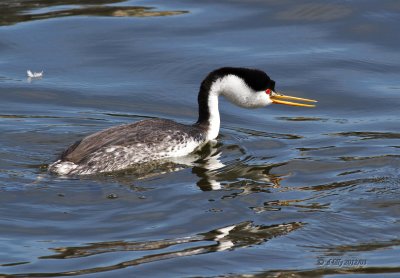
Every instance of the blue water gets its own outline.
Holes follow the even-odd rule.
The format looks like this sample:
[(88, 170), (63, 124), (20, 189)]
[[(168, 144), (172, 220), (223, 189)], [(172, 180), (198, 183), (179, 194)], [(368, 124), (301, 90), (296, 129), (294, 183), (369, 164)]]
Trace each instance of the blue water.
[[(1, 277), (111, 277), (153, 276), (157, 277), (278, 276), (395, 276), (400, 274), (399, 254), (400, 180), (399, 76), (400, 68), (399, 42), (400, 3), (396, 1), (204, 1), (6, 1), (0, 4), (0, 269)], [(318, 99), (318, 107), (311, 109), (273, 105), (263, 109), (249, 110), (237, 107), (222, 99), (220, 105), (222, 124), (217, 143), (208, 145), (197, 154), (199, 158), (194, 164), (163, 173), (165, 169), (156, 169), (152, 175), (140, 176), (130, 173), (68, 178), (49, 175), (45, 169), (67, 146), (86, 135), (114, 125), (136, 121), (151, 117), (163, 117), (186, 123), (195, 122), (197, 115), (197, 94), (200, 83), (210, 70), (223, 66), (244, 66), (264, 69), (277, 83), (277, 89), (290, 95)], [(28, 80), (26, 70), (44, 71), (43, 78)]]

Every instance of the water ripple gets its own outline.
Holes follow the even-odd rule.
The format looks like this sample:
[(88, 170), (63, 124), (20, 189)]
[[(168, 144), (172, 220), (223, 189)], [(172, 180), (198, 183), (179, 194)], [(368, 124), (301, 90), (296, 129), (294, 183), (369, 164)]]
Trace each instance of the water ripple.
[(178, 15), (188, 13), (188, 11), (156, 11), (153, 7), (133, 6), (109, 6), (104, 4), (118, 3), (126, 1), (110, 0), (106, 0), (104, 1), (98, 0), (96, 1), (80, 1), (80, 5), (74, 5), (75, 1), (38, 1), (24, 2), (23, 5), (16, 5), (12, 3), (4, 3), (0, 4), (0, 25), (9, 25), (29, 21), (72, 16), (100, 16), (123, 17), (146, 17), (169, 16)]

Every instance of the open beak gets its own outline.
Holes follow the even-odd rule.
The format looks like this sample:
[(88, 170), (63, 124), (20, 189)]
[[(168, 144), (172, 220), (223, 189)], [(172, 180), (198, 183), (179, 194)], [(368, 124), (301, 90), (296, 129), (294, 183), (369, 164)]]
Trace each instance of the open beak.
[(312, 102), (314, 103), (318, 101), (310, 99), (296, 97), (284, 95), (273, 91), (271, 91), (270, 95), (270, 99), (271, 99), (273, 103), (280, 104), (288, 105), (292, 106), (309, 107), (311, 108), (316, 106), (313, 104), (306, 104), (297, 102), (289, 101), (286, 100), (295, 100), (305, 102)]

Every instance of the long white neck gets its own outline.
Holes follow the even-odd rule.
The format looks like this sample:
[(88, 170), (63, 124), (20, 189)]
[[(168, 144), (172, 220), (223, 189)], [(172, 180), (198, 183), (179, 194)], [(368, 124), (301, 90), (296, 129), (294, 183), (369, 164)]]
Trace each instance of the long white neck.
[(271, 102), (264, 91), (257, 92), (250, 88), (244, 81), (244, 80), (233, 74), (229, 74), (222, 77), (220, 77), (207, 84), (207, 82), (202, 84), (199, 96), (199, 105), (200, 110), (198, 124), (202, 124), (207, 130), (207, 140), (213, 140), (218, 136), (220, 127), (220, 118), (218, 100), (219, 95), (222, 95), (235, 104), (242, 107), (249, 108), (253, 108), (262, 107), (267, 105)]
[(218, 99), (220, 92), (218, 91), (211, 91), (208, 100), (208, 104), (210, 116), (208, 121), (207, 140), (212, 140), (218, 137), (220, 126), (220, 115), (219, 110)]

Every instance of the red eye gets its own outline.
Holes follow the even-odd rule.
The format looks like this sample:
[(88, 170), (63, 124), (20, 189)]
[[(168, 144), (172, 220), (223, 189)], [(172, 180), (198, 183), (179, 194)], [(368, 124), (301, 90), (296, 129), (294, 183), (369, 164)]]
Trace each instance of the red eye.
[(266, 92), (268, 95), (272, 92), (271, 91), (270, 89), (267, 89)]

